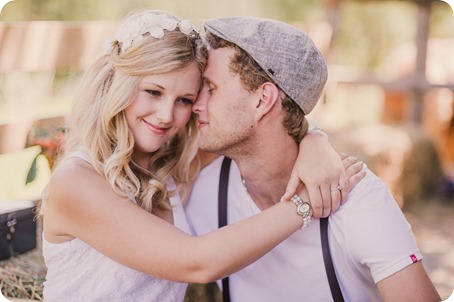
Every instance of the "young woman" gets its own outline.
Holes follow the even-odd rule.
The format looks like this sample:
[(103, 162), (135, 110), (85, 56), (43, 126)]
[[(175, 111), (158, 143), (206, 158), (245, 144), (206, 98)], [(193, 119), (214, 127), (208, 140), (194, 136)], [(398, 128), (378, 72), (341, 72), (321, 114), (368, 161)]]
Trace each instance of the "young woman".
[(194, 179), (199, 167), (195, 159), (198, 149), (196, 120), (190, 109), (198, 94), (207, 54), (199, 35), (189, 23), (161, 11), (145, 11), (130, 15), (120, 26), (115, 39), (107, 45), (107, 53), (101, 56), (85, 73), (79, 93), (69, 118), (67, 136), (62, 156), (50, 180), (41, 211), (44, 218), (43, 253), (48, 270), (44, 290), (44, 301), (183, 301), (187, 282), (202, 283), (219, 279), (246, 266), (262, 256), (303, 225), (303, 218), (296, 214), (296, 206), (292, 202), (284, 201), (246, 221), (226, 227), (201, 237), (191, 237), (180, 199), (185, 187)]

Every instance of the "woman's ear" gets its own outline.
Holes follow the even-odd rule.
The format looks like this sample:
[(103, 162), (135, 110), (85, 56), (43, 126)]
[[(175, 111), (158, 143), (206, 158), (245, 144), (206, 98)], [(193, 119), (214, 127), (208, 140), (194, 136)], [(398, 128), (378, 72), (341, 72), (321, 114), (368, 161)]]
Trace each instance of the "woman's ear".
[(273, 83), (269, 82), (265, 82), (258, 88), (256, 92), (259, 97), (257, 101), (256, 108), (256, 120), (259, 121), (274, 108), (276, 104), (279, 99), (279, 90), (277, 86)]

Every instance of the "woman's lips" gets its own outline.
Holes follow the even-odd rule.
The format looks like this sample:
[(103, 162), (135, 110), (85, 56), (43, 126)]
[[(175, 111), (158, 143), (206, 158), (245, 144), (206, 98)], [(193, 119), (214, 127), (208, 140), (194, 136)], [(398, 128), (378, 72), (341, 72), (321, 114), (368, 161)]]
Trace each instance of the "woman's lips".
[(160, 135), (165, 134), (170, 127), (160, 127), (156, 125), (149, 123), (148, 122), (144, 120), (144, 122), (151, 131), (156, 134)]

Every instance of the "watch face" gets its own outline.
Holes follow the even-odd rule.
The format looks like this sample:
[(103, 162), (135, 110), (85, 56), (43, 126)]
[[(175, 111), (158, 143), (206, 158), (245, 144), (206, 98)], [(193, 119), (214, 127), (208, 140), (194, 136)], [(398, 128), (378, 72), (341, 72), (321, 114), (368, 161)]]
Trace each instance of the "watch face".
[(309, 204), (304, 202), (305, 203), (300, 204), (297, 209), (298, 214), (304, 216), (308, 216), (310, 213), (310, 206)]
[(306, 212), (307, 211), (308, 211), (310, 207), (309, 204), (305, 203), (304, 202), (301, 206), (302, 211)]

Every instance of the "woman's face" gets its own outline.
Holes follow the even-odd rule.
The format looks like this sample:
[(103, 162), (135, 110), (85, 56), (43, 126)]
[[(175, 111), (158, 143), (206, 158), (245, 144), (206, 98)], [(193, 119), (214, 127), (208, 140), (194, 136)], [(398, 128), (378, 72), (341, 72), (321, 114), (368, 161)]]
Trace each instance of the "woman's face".
[(185, 68), (180, 70), (163, 74), (157, 74), (144, 77), (139, 85), (139, 90), (134, 100), (125, 110), (126, 120), (135, 140), (134, 154), (133, 159), (141, 166), (147, 167), (150, 153), (157, 151), (160, 147), (171, 139), (177, 133), (179, 129), (185, 126), (191, 115), (192, 105), (197, 97), (198, 92), (200, 85), (200, 73), (195, 62)]

